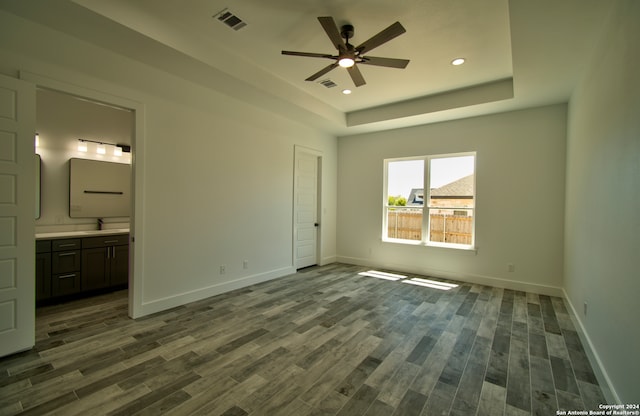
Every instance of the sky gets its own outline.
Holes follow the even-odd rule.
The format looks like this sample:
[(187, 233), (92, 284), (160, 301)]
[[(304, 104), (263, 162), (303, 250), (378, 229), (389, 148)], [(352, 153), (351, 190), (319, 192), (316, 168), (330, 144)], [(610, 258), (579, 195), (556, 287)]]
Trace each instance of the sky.
[[(401, 161), (389, 162), (388, 167), (388, 196), (394, 196), (402, 195), (407, 199), (412, 188), (423, 188), (424, 178), (424, 161), (410, 160), (412, 161)], [(451, 157), (431, 159), (431, 173), (430, 180), (431, 184), (430, 188), (437, 188), (474, 173), (474, 156), (462, 156), (458, 157)]]

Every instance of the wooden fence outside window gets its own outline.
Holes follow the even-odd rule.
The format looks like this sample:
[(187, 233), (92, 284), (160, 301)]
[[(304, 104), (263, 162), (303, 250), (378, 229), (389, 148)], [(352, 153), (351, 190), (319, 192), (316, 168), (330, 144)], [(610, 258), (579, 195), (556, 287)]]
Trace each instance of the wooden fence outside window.
[[(432, 213), (430, 216), (430, 241), (435, 242), (441, 242), (470, 245), (472, 241), (472, 236), (473, 218), (469, 216), (438, 214)], [(387, 238), (393, 238), (420, 241), (422, 240), (422, 211), (394, 210), (388, 211), (387, 234)]]

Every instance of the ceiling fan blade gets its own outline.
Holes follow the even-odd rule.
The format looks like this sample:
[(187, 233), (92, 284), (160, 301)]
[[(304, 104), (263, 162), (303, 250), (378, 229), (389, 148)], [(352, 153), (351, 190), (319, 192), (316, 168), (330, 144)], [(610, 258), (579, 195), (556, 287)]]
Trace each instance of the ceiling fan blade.
[(365, 64), (370, 65), (387, 67), (404, 69), (410, 61), (405, 59), (401, 59), (378, 57), (367, 56), (365, 57), (360, 57), (364, 60), (359, 64)]
[(398, 22), (396, 22), (391, 25), (371, 38), (361, 44), (355, 48), (361, 55), (381, 45), (402, 34), (406, 32), (405, 28)]
[(284, 51), (283, 49), (282, 54), (284, 55), (299, 56), (308, 57), (327, 58), (332, 59), (336, 59), (339, 57), (328, 54), (314, 53), (301, 52), (291, 51)]
[(351, 67), (347, 68), (347, 70), (353, 81), (356, 87), (358, 87), (366, 84), (366, 83), (360, 71), (357, 66), (355, 64)]
[(307, 81), (313, 81), (337, 67), (338, 67), (338, 63), (334, 62), (316, 73), (304, 80)]
[(329, 16), (326, 16), (317, 18), (336, 49), (340, 51), (346, 50), (346, 46), (341, 36), (338, 28), (333, 18)]

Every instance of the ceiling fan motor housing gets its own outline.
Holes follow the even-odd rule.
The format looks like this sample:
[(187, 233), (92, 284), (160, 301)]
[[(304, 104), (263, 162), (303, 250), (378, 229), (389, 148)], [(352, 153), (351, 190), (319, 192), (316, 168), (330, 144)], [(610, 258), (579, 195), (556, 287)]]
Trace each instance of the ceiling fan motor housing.
[(341, 26), (341, 31), (340, 33), (342, 37), (343, 38), (347, 40), (353, 38), (354, 34), (354, 29), (353, 25), (348, 24)]

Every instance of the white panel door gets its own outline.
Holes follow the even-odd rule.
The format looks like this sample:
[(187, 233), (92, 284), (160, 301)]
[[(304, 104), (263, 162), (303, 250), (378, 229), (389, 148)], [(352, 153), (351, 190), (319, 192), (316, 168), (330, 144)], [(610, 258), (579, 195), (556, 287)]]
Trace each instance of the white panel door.
[(0, 357), (33, 347), (35, 340), (35, 223), (34, 217), (35, 199), (34, 141), (35, 127), (35, 88), (33, 84), (0, 75)]
[(296, 270), (317, 264), (318, 220), (318, 156), (302, 151), (296, 151), (295, 160), (294, 225), (294, 258)]

